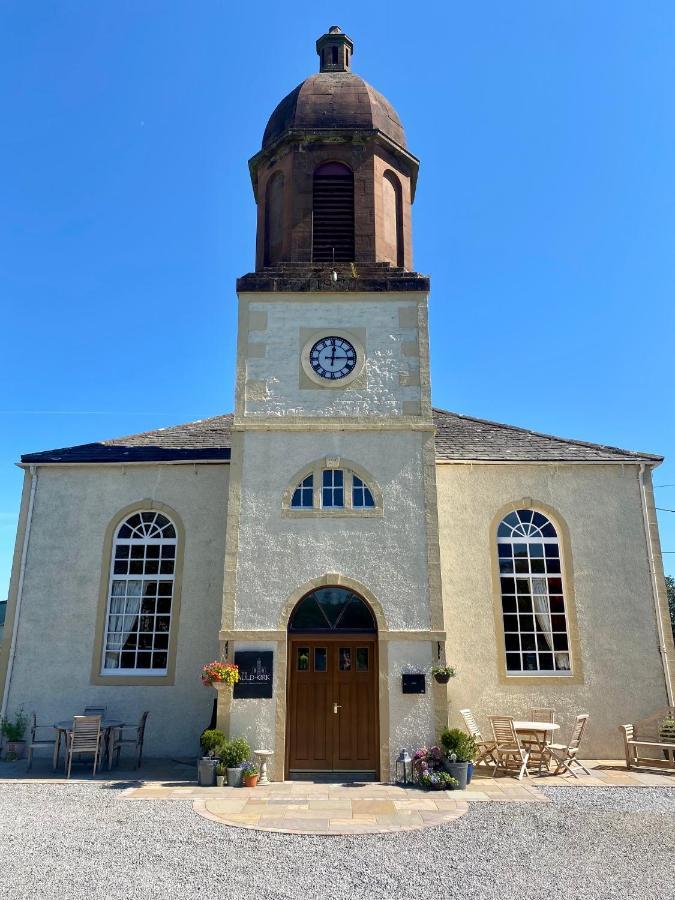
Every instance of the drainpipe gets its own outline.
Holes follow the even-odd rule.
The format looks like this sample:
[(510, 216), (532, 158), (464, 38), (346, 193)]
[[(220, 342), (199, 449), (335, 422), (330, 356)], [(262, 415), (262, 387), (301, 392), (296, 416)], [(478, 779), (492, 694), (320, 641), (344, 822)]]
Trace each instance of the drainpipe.
[(642, 504), (642, 508), (650, 571), (658, 634), (659, 646), (666, 684), (666, 690), (668, 705), (674, 705), (672, 686), (669, 664), (666, 648), (664, 629), (659, 602), (658, 587), (658, 579), (656, 568), (653, 542), (649, 523), (647, 493), (645, 479), (645, 464), (641, 462), (639, 470), (639, 482)]
[(29, 468), (31, 479), (31, 485), (20, 565), (18, 586), (10, 648), (0, 715), (0, 719), (4, 718), (6, 714), (13, 665), (16, 652), (17, 638), (21, 607), (29, 541), (38, 476), (37, 467), (32, 464)]

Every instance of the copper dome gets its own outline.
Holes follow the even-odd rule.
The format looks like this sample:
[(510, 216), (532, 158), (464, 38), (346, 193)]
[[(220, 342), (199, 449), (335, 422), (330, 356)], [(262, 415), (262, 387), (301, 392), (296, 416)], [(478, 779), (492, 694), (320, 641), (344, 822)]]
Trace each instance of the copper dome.
[(402, 124), (395, 110), (383, 96), (359, 76), (347, 71), (323, 71), (310, 76), (282, 100), (271, 115), (264, 132), (262, 144), (263, 150), (289, 130), (348, 130), (379, 131), (402, 148), (406, 148), (406, 140)]

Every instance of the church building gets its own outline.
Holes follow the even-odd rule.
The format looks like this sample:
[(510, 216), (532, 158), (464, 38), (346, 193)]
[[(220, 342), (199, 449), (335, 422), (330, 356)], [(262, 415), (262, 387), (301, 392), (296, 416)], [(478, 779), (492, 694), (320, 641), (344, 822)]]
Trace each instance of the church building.
[[(590, 713), (583, 755), (618, 758), (622, 744), (617, 727), (671, 703), (675, 662), (652, 489), (652, 473), (660, 456), (542, 434), (431, 407), (428, 322), (429, 278), (414, 271), (411, 218), (419, 167), (393, 105), (352, 70), (353, 41), (335, 25), (316, 42), (320, 68), (281, 101), (268, 120), (260, 150), (248, 161), (258, 216), (255, 271), (239, 277), (235, 412), (140, 434), (22, 456), (25, 479), (0, 665), (3, 711), (36, 710), (40, 721), (57, 722), (94, 705), (131, 724), (148, 709), (147, 756), (195, 757), (217, 700), (217, 726), (273, 753), (269, 769), (274, 780), (330, 772), (389, 780), (399, 751), (434, 742), (446, 723), (462, 725), (458, 710), (469, 707), (487, 735), (492, 713), (524, 718), (531, 707), (554, 706), (564, 736), (578, 713)], [(239, 662), (243, 678), (233, 692), (201, 685), (201, 666), (215, 658)], [(435, 681), (431, 668), (448, 664), (458, 672), (446, 685)]]

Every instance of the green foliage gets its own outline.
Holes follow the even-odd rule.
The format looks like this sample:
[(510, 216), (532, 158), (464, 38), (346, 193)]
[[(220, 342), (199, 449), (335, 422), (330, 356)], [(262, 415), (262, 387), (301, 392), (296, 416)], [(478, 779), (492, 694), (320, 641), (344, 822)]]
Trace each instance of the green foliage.
[(474, 739), (468, 734), (460, 729), (454, 728), (452, 729), (445, 729), (441, 736), (441, 743), (448, 757), (454, 757), (455, 761), (460, 762), (470, 762), (474, 760), (477, 753), (477, 748)]
[(437, 675), (446, 676), (450, 678), (456, 676), (456, 669), (451, 666), (433, 666), (431, 671), (433, 676)]
[(242, 770), (245, 777), (251, 777), (249, 776), (259, 775), (259, 767), (253, 762), (249, 761), (243, 764)]
[(226, 776), (226, 769), (227, 767), (221, 762), (220, 762), (216, 765), (215, 770), (215, 772), (217, 776)]
[(246, 761), (251, 752), (250, 747), (245, 738), (238, 737), (231, 740), (224, 740), (218, 749), (218, 755), (223, 763), (228, 768), (238, 768)]
[(219, 755), (217, 752), (221, 744), (226, 740), (223, 732), (216, 729), (208, 729), (202, 733), (200, 741), (202, 749), (205, 755)]
[(665, 576), (666, 584), (668, 605), (673, 633), (675, 638), (675, 577), (671, 576)]
[(8, 742), (16, 742), (24, 740), (25, 734), (28, 722), (22, 706), (16, 713), (13, 721), (5, 717), (0, 722), (0, 733)]

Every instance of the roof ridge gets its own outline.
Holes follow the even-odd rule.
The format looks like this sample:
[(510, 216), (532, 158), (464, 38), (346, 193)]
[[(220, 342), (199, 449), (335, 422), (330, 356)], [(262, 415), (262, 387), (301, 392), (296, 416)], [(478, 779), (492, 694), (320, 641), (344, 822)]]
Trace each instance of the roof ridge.
[(595, 443), (551, 434), (504, 423), (498, 422), (447, 410), (437, 407), (432, 407), (432, 411), (444, 415), (451, 415), (466, 420), (499, 428), (506, 430), (548, 439), (583, 447), (594, 449), (606, 450), (637, 457), (648, 458), (663, 460), (663, 456), (646, 452), (629, 450), (612, 445)]

